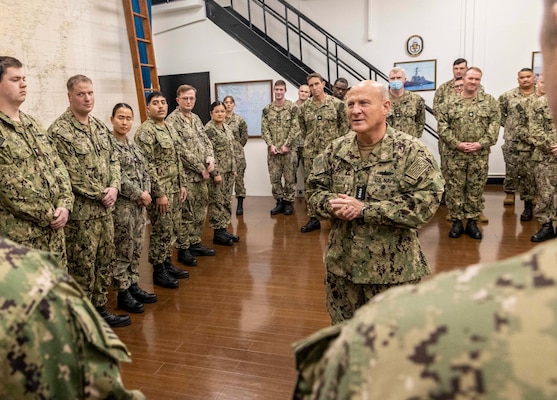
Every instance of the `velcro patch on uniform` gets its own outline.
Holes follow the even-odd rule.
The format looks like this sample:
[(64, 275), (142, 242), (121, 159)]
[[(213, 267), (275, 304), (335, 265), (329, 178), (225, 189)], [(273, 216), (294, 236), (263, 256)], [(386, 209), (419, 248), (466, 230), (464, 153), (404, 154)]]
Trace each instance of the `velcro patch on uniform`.
[(419, 178), (421, 176), (431, 167), (430, 163), (426, 160), (422, 158), (420, 158), (414, 162), (406, 172), (405, 176), (409, 178), (414, 182), (416, 182)]

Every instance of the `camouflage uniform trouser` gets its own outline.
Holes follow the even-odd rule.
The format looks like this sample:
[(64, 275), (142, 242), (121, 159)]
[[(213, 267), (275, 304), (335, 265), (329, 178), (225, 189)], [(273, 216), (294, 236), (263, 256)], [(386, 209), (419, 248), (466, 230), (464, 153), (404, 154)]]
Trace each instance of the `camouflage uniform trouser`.
[(234, 190), (236, 197), (246, 197), (246, 190), (244, 181), (245, 171), (247, 166), (245, 157), (242, 150), (242, 156), (236, 158), (236, 164), (237, 174), (234, 179)]
[(446, 183), (447, 193), (446, 200), (449, 213), (453, 220), (472, 219), (477, 221), (483, 210), (483, 192), (488, 176), (488, 155), (483, 156), (474, 156), (463, 158), (447, 157), (447, 176)]
[(292, 202), (295, 200), (295, 186), (297, 162), (297, 154), (293, 151), (289, 151), (288, 153), (275, 155), (268, 153), (267, 160), (271, 186), (272, 186), (272, 194), (275, 200), (282, 200)]
[(231, 210), (232, 190), (234, 182), (234, 172), (227, 172), (225, 173), (221, 173), (222, 181), (221, 183), (217, 183), (213, 180), (208, 184), (209, 200), (208, 208), (209, 222), (211, 228), (216, 229), (226, 228), (230, 224), (231, 218)]
[(112, 282), (115, 257), (113, 216), (109, 214), (103, 217), (87, 220), (70, 220), (65, 228), (68, 263), (69, 274), (79, 283), (95, 307), (103, 307), (107, 303), (108, 288)]
[(534, 215), (540, 224), (551, 222), (557, 220), (557, 214), (554, 197), (557, 192), (557, 162), (539, 162), (535, 169), (536, 191), (536, 205), (534, 211)]
[(148, 208), (148, 212), (151, 224), (151, 234), (149, 252), (149, 262), (154, 265), (160, 264), (172, 256), (172, 249), (178, 235), (183, 235), (182, 210), (181, 212), (180, 192), (174, 193), (166, 193), (169, 202), (167, 213), (163, 215), (158, 212), (155, 198)]
[(186, 182), (187, 196), (186, 200), (182, 204), (183, 236), (177, 237), (177, 249), (188, 249), (190, 245), (200, 243), (208, 208), (208, 184), (206, 180), (199, 182)]
[(32, 238), (25, 240), (18, 239), (18, 243), (19, 243), (27, 247), (36, 249), (52, 253), (55, 255), (59, 266), (67, 272), (66, 240), (65, 239), (64, 229), (55, 230), (48, 228), (44, 228), (44, 234), (38, 237)]
[(517, 191), (519, 178), (519, 172), (518, 170), (520, 161), (519, 156), (517, 149), (517, 143), (510, 141), (505, 141), (502, 146), (502, 150), (505, 164), (505, 176), (503, 188), (506, 193), (514, 193)]
[[(310, 174), (312, 170), (313, 165), (314, 157), (311, 157), (305, 156), (303, 161), (304, 171), (304, 177), (305, 181), (304, 183), (306, 188), (308, 187), (308, 179)], [(305, 195), (306, 207), (307, 215), (310, 217), (316, 217), (316, 215), (309, 205), (309, 203), (307, 195), (307, 190), (306, 190)]]
[(534, 200), (536, 192), (536, 179), (534, 175), (534, 171), (537, 163), (531, 159), (531, 151), (520, 151), (518, 155), (519, 161), (517, 171), (519, 176), (518, 181), (517, 189), (520, 194), (520, 199), (526, 201), (526, 200), (530, 201)]
[(391, 284), (357, 284), (346, 278), (327, 272), (326, 277), (326, 297), (327, 307), (333, 325), (340, 323), (353, 317), (356, 310), (364, 305), (374, 296), (392, 287), (408, 284), (418, 284), (422, 279), (417, 279), (406, 282), (395, 283)]
[(131, 284), (139, 283), (139, 265), (144, 241), (145, 221), (146, 223), (145, 208), (130, 200), (121, 198), (117, 200), (113, 215), (114, 225), (114, 238), (116, 253), (116, 261), (113, 274), (115, 290), (122, 291), (128, 289)]
[(304, 150), (303, 146), (299, 146), (301, 147), (297, 147), (296, 152), (297, 156), (296, 171), (295, 176), (296, 180), (296, 184), (298, 182), (297, 179), (297, 171), (301, 164), (302, 170), (303, 171), (304, 171), (304, 167), (303, 148)]

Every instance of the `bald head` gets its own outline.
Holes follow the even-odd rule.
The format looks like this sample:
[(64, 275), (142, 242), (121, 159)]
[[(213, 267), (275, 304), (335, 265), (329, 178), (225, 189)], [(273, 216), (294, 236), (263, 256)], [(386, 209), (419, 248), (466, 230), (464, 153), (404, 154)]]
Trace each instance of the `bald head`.
[(384, 101), (389, 99), (389, 94), (387, 88), (383, 85), (376, 81), (370, 80), (366, 80), (358, 83), (352, 87), (347, 94), (348, 98), (355, 88), (359, 91), (366, 91), (371, 94), (373, 94), (380, 97), (378, 98)]
[(360, 141), (364, 143), (375, 143), (381, 139), (384, 135), (386, 130), (386, 118), (390, 110), (390, 106), (389, 93), (385, 86), (375, 81), (367, 80), (358, 83), (351, 88), (347, 95), (348, 117), (352, 130), (357, 133)]

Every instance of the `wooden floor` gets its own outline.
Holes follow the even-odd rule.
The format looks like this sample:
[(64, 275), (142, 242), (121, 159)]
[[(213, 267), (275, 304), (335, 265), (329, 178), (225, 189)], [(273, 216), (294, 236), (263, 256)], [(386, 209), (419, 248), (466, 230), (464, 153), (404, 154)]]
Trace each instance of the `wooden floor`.
[[(271, 197), (248, 197), (245, 201), (245, 216), (233, 219), (233, 230), (242, 240), (232, 247), (216, 246), (216, 257), (199, 257), (197, 267), (189, 268), (191, 278), (180, 281), (180, 288), (176, 290), (153, 287), (151, 269), (144, 254), (141, 270), (141, 287), (156, 292), (159, 298), (158, 304), (145, 305), (145, 314), (132, 314), (132, 326), (115, 329), (132, 353), (133, 363), (122, 365), (124, 383), (128, 388), (141, 389), (149, 399), (289, 399), (296, 376), (291, 343), (331, 324), (324, 303), (324, 273), (322, 257), (328, 234), (328, 222), (322, 223), (322, 230), (302, 235), (298, 229), (307, 221), (302, 198), (295, 201), (295, 215), (271, 217), (268, 211), (275, 205)], [(516, 206), (503, 206), (504, 195), (500, 186), (487, 186), (485, 194), (485, 213), (490, 219), (489, 223), (479, 225), (485, 237), (481, 242), (465, 236), (458, 239), (448, 239), (451, 224), (445, 220), (446, 207), (442, 206), (433, 220), (420, 231), (420, 239), (425, 253), (435, 273), (479, 262), (493, 261), (517, 254), (531, 248), (530, 236), (539, 229), (536, 221), (520, 223), (522, 203), (517, 200)], [(211, 244), (212, 232), (207, 226), (204, 235), (204, 244)], [(114, 294), (111, 295), (110, 309), (115, 310)]]

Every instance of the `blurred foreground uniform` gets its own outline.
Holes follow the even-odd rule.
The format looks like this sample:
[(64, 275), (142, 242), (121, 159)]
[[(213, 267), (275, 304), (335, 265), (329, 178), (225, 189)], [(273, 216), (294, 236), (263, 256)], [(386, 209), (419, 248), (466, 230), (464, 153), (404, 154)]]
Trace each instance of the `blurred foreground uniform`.
[(130, 362), (128, 350), (98, 314), (79, 285), (57, 266), (51, 255), (30, 250), (0, 237), (0, 398), (5, 399), (145, 399), (140, 391), (128, 391), (123, 387), (118, 364), (119, 361)]
[(396, 400), (405, 399), (557, 399), (557, 270), (554, 263), (557, 258), (557, 244), (553, 241), (536, 247), (526, 254), (483, 266), (475, 265), (466, 269), (444, 273), (418, 285), (392, 289), (383, 293), (358, 310), (353, 319), (343, 324), (327, 328), (295, 344), (296, 362), (299, 373), (293, 398), (298, 399)]

